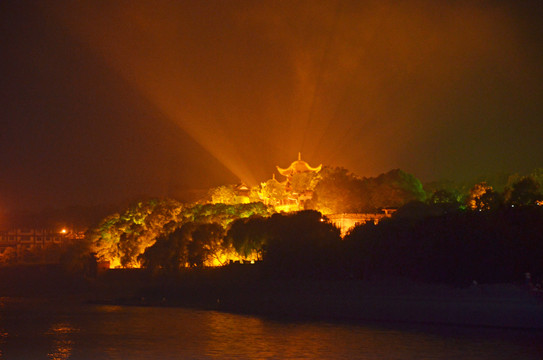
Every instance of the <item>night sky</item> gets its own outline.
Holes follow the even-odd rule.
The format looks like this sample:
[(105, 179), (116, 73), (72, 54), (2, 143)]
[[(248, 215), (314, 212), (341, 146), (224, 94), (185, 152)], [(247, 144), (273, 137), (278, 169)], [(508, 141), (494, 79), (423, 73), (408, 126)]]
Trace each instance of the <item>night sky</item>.
[(194, 190), (243, 181), (252, 186), (271, 177), (276, 165), (287, 167), (300, 153), (312, 165), (344, 166), (360, 176), (374, 176), (398, 167), (426, 181), (442, 179), (464, 180), (498, 171), (526, 173), (543, 165), (543, 9), (539, 1), (221, 1), (32, 1), (4, 0), (0, 4), (0, 211), (112, 203), (142, 196), (186, 197)]

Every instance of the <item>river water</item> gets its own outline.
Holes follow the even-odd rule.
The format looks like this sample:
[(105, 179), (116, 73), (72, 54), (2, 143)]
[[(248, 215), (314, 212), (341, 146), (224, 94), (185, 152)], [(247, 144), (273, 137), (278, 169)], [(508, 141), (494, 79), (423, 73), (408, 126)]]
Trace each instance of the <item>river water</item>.
[(505, 329), (427, 326), (410, 324), (356, 324), (273, 320), (259, 317), (181, 308), (131, 307), (80, 304), (68, 301), (7, 298), (0, 298), (0, 359), (262, 359), (516, 359), (543, 359), (543, 331)]

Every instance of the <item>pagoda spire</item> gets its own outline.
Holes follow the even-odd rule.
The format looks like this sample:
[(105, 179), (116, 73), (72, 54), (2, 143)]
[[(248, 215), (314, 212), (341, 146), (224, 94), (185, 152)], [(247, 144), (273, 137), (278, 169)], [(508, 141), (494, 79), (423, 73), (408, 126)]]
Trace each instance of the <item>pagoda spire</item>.
[(298, 152), (298, 161), (301, 161), (301, 152)]

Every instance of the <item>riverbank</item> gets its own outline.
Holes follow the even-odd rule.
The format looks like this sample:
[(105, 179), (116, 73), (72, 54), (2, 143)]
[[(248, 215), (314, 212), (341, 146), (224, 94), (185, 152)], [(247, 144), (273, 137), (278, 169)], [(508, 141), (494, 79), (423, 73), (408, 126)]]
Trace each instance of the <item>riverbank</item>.
[[(415, 283), (404, 279), (373, 282), (354, 280), (342, 280), (275, 279), (263, 277), (249, 265), (219, 269), (205, 269), (201, 271), (189, 271), (174, 277), (158, 277), (132, 295), (107, 300), (117, 304), (144, 306), (181, 306), (264, 316), (272, 318), (307, 319), (317, 320), (397, 322), (534, 329), (543, 329), (543, 300), (538, 298), (523, 286), (510, 284), (480, 285), (464, 288), (456, 288), (451, 286)], [(111, 279), (118, 275), (110, 273)]]
[(95, 278), (85, 279), (67, 275), (59, 267), (47, 266), (0, 268), (0, 296), (55, 297), (71, 298), (89, 303), (144, 306), (179, 306), (280, 318), (362, 322), (367, 321), (416, 323), (537, 329), (543, 330), (543, 301), (523, 286), (514, 284), (480, 285), (463, 288), (441, 285), (416, 283), (403, 279), (368, 282), (356, 280), (340, 280), (275, 279), (261, 274), (258, 267), (247, 265), (236, 265), (218, 269), (196, 269), (184, 271), (174, 276), (155, 276), (143, 270), (110, 270)]

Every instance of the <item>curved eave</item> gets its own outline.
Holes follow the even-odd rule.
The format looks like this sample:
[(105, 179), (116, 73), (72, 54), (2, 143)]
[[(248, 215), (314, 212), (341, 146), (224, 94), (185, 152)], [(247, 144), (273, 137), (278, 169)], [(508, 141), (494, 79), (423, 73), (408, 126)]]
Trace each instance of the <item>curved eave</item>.
[(320, 166), (314, 167), (314, 168), (309, 166), (309, 165), (307, 166), (309, 170), (315, 172), (319, 172), (322, 168), (322, 164), (318, 165)]
[(276, 166), (277, 169), (280, 174), (284, 176), (288, 176), (288, 175), (292, 174), (293, 171), (291, 167), (285, 169), (281, 168), (278, 166)]

